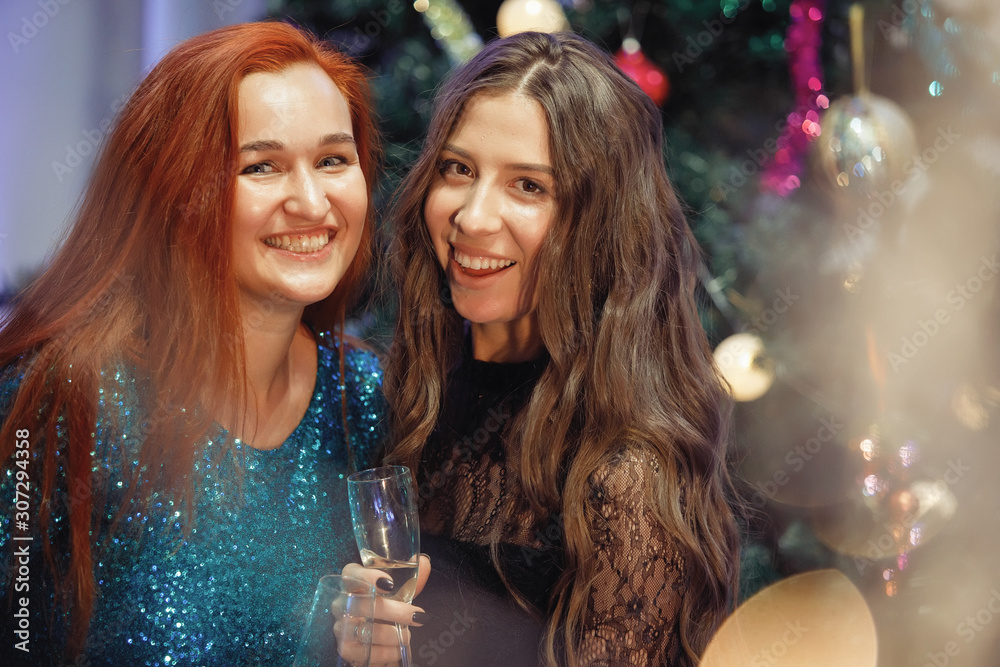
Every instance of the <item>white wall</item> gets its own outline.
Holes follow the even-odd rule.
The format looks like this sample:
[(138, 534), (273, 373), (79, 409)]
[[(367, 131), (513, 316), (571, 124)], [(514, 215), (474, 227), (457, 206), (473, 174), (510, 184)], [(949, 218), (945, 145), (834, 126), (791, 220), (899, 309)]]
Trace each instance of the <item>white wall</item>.
[(230, 23), (256, 20), (265, 16), (266, 0), (1, 0), (0, 5), (0, 295), (12, 289), (41, 265), (59, 238), (84, 187), (95, 151), (116, 111), (144, 73), (169, 49), (189, 36)]

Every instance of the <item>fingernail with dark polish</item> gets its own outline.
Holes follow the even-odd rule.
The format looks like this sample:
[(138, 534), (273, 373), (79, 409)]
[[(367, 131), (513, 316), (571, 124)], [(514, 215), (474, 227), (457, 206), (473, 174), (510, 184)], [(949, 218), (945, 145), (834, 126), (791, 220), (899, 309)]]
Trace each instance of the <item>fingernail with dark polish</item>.
[(421, 625), (425, 623), (430, 619), (430, 615), (425, 612), (418, 612), (413, 613), (411, 620), (413, 624)]
[(380, 590), (388, 592), (394, 590), (394, 583), (391, 578), (386, 577), (382, 577), (376, 581), (376, 585)]

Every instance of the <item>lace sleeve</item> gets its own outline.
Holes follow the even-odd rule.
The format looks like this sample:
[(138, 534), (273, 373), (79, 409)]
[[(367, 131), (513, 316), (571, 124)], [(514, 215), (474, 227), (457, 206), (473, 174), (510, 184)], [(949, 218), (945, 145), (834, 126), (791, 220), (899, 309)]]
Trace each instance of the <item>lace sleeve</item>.
[(596, 547), (595, 581), (590, 591), (580, 654), (581, 664), (590, 666), (633, 665), (676, 665), (682, 653), (679, 635), (679, 615), (685, 586), (684, 561), (677, 542), (656, 520), (648, 500), (653, 477), (660, 472), (656, 462), (640, 453), (627, 453), (622, 458), (598, 470), (592, 478), (592, 494), (588, 511), (592, 537)]

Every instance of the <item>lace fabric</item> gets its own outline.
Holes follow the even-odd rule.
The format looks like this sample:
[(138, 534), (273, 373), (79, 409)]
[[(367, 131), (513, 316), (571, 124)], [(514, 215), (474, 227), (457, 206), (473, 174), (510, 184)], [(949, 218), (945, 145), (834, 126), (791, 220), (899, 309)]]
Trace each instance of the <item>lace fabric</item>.
[[(507, 458), (504, 435), (513, 415), (524, 405), (545, 363), (493, 364), (467, 359), (452, 377), (440, 424), (425, 449), (419, 476), (422, 530), (481, 548), (483, 567), (493, 567), (488, 558), (490, 543), (496, 543), (502, 572), (508, 583), (543, 613), (548, 610), (551, 593), (563, 567), (563, 528), (559, 514), (539, 518), (532, 509)], [(626, 451), (592, 475), (590, 498), (586, 512), (594, 547), (595, 574), (588, 598), (580, 665), (649, 665), (680, 664), (679, 617), (685, 586), (684, 561), (677, 541), (656, 521), (647, 500), (654, 476), (661, 473), (655, 463), (639, 451)]]

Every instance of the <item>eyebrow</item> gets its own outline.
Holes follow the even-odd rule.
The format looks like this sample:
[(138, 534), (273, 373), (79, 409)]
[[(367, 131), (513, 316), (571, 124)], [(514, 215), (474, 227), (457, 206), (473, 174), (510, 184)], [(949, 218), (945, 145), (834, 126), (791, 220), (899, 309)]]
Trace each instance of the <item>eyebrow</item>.
[[(275, 151), (281, 150), (285, 147), (282, 142), (275, 140), (258, 140), (246, 143), (240, 147), (240, 153), (252, 152)], [(334, 133), (323, 136), (319, 141), (317, 145), (320, 147), (347, 143), (352, 145), (356, 144), (355, 139), (349, 133)]]
[[(525, 163), (514, 163), (506, 166), (512, 169), (519, 170), (526, 170), (542, 172), (552, 176), (555, 175), (552, 167), (543, 164)], [(452, 144), (447, 143), (443, 145), (442, 149), (456, 154), (465, 159), (472, 160), (472, 155), (466, 151)]]

